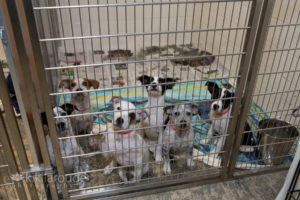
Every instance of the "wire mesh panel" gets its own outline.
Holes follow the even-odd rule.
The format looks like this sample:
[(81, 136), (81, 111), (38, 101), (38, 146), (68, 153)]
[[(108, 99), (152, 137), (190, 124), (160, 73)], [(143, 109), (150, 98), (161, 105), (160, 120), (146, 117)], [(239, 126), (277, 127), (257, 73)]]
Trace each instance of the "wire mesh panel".
[[(270, 24), (266, 28), (267, 34), (266, 38), (259, 62), (259, 66), (254, 87), (253, 92), (246, 94), (251, 96), (250, 107), (246, 118), (246, 122), (251, 128), (243, 132), (243, 140), (251, 140), (249, 133), (253, 136), (252, 139), (256, 144), (253, 152), (245, 153), (240, 153), (237, 158), (236, 167), (240, 168), (255, 169), (275, 169), (279, 167), (288, 166), (291, 162), (295, 153), (298, 144), (299, 128), (299, 56), (299, 16), (300, 2), (291, 0), (287, 1), (276, 0), (274, 6), (274, 8)], [(258, 105), (260, 109), (253, 109)]]
[(8, 175), (9, 174), (8, 170), (8, 166), (3, 152), (2, 145), (0, 145), (1, 151), (0, 156), (1, 154), (0, 161), (1, 165), (0, 166), (1, 173), (0, 196), (1, 199), (7, 199), (11, 200), (19, 198), (18, 197), (15, 190), (15, 186)]
[(108, 1), (50, 1), (34, 1), (34, 10), (39, 29), (40, 43), (43, 49), (50, 94), (53, 103), (56, 126), (70, 194), (75, 197), (92, 192), (117, 191), (123, 189), (131, 189), (148, 185), (160, 185), (195, 178), (219, 177), (224, 168), (222, 162), (229, 124), (231, 117), (231, 104), (234, 100), (241, 59), (246, 53), (243, 48), (246, 33), (250, 28), (248, 23), (253, 1), (229, 1), (225, 0), (213, 1), (126, 0)]

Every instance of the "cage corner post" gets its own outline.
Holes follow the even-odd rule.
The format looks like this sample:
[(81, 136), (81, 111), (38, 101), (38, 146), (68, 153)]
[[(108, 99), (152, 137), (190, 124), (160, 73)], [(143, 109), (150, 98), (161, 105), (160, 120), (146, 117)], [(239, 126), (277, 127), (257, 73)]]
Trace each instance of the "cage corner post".
[[(228, 145), (232, 146), (231, 151), (226, 160), (227, 167), (225, 173), (226, 177), (234, 177), (234, 170), (237, 162), (237, 158), (239, 154), (239, 148), (241, 143), (249, 109), (250, 105), (251, 97), (254, 87), (262, 56), (263, 48), (268, 34), (267, 28), (270, 22), (272, 16), (275, 0), (260, 0), (255, 2), (257, 7), (256, 8), (253, 17), (252, 25), (252, 29), (249, 35), (249, 41), (246, 48), (246, 54), (244, 59), (241, 65), (240, 70), (241, 68), (242, 72), (241, 79), (244, 79), (244, 84), (239, 87), (240, 99), (236, 103), (233, 113), (237, 116), (235, 120), (232, 124), (230, 130), (231, 139)], [(248, 69), (243, 71), (242, 69)]]

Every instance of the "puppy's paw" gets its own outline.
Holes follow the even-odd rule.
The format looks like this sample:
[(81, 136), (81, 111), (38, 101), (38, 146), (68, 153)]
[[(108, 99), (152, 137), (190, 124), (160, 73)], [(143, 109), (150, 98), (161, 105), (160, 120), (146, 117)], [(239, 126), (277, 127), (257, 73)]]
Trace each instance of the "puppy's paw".
[(191, 159), (187, 159), (187, 166), (191, 168), (194, 167), (195, 164), (193, 160)]
[(112, 173), (113, 169), (109, 169), (112, 167), (109, 165), (105, 167), (104, 170), (104, 175), (108, 176), (109, 175)]
[(155, 159), (156, 162), (161, 162), (162, 160), (162, 156), (160, 154), (156, 154)]
[(126, 173), (124, 173), (124, 171), (119, 169), (118, 172), (120, 178), (122, 182), (125, 182), (123, 183), (128, 184), (128, 179)]
[(141, 179), (141, 177), (133, 177), (130, 181), (130, 182), (135, 183), (139, 183)]
[(170, 164), (169, 164), (166, 162), (165, 161), (163, 168), (164, 175), (165, 174), (171, 174), (171, 171)]

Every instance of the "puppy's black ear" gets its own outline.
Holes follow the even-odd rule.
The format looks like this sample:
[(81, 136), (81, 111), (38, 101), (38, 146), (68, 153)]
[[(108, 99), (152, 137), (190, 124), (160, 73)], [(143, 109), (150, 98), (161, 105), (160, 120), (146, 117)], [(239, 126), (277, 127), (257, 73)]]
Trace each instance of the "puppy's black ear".
[[(226, 93), (225, 97), (227, 98), (231, 98), (235, 96), (235, 93), (229, 92), (231, 91), (226, 91)], [(234, 100), (235, 99), (230, 99), (230, 102), (233, 102)]]
[(164, 85), (166, 86), (166, 89), (172, 89), (175, 84), (175, 83), (177, 80), (178, 79), (170, 78), (165, 78), (165, 83), (171, 83), (169, 84)]
[(129, 113), (130, 124), (135, 124), (136, 122), (136, 114), (134, 112), (130, 112), (132, 113)]
[(144, 76), (141, 76), (137, 79), (144, 85), (146, 85), (151, 83), (153, 79), (153, 78), (147, 75), (142, 75)]
[(171, 115), (175, 106), (173, 105), (168, 106), (164, 107), (164, 113), (168, 115)]
[(46, 114), (47, 113), (43, 112), (42, 111), (41, 116), (42, 125), (44, 125), (48, 126), (48, 124)]
[(71, 115), (74, 110), (74, 105), (69, 103), (67, 103), (60, 106), (60, 108), (61, 108), (68, 113), (67, 114), (67, 115)]
[(220, 97), (220, 89), (219, 87), (216, 83), (209, 81), (204, 84), (208, 87), (208, 91), (211, 93), (212, 99), (216, 99)]

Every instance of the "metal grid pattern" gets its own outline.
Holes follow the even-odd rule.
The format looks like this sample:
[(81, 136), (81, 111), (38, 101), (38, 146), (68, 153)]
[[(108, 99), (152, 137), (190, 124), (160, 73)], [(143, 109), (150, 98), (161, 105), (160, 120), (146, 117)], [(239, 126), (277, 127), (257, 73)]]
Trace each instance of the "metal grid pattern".
[[(275, 131), (279, 129), (284, 131), (291, 127), (295, 127), (299, 130), (299, 118), (297, 115), (297, 111), (299, 100), (299, 37), (299, 17), (300, 5), (298, 1), (282, 1), (278, 0), (274, 2), (274, 8), (271, 20), (267, 27), (264, 29), (267, 34), (262, 52), (260, 52), (261, 56), (258, 62), (259, 66), (257, 73), (254, 78), (256, 80), (253, 88), (247, 91), (254, 91), (247, 94), (246, 95), (250, 97), (263, 107), (264, 112), (255, 111), (254, 113), (246, 115), (247, 117), (263, 115), (267, 118), (273, 118), (287, 122), (289, 124), (282, 124), (275, 127), (267, 127), (273, 122), (269, 122), (264, 128), (259, 127), (255, 130), (260, 134), (263, 134), (265, 128)], [(266, 144), (262, 143), (257, 147), (262, 148), (281, 148), (276, 157), (279, 159), (286, 159), (294, 155), (295, 151), (285, 152), (284, 145), (298, 141), (298, 138), (290, 134), (286, 141), (278, 141)], [(259, 165), (254, 166), (253, 163), (264, 161), (268, 158), (263, 157), (244, 164), (246, 168), (256, 169), (260, 167)], [(284, 161), (283, 161), (282, 165), (290, 165)], [(243, 134), (247, 133), (245, 130)]]
[[(243, 65), (253, 50), (245, 46), (253, 38), (253, 43), (260, 42), (254, 35), (259, 26), (259, 10), (266, 4), (259, 1), (255, 3), (251, 1), (220, 0), (212, 1), (200, 0), (196, 1), (144, 0), (120, 0), (103, 2), (98, 0), (74, 1), (63, 1), (57, 0), (53, 2), (41, 1), (34, 1), (34, 13), (38, 24), (39, 38), (43, 53), (50, 97), (54, 106), (69, 102), (70, 96), (86, 92), (93, 97), (92, 109), (83, 113), (54, 117), (56, 122), (61, 119), (72, 119), (81, 118), (83, 122), (87, 118), (111, 120), (111, 115), (121, 111), (112, 110), (110, 99), (114, 96), (121, 96), (126, 100), (135, 103), (138, 109), (126, 107), (122, 112), (138, 112), (148, 100), (145, 87), (137, 79), (143, 75), (174, 78), (179, 91), (178, 95), (173, 88), (169, 94), (171, 101), (167, 101), (165, 105), (184, 104), (210, 105), (212, 101), (205, 85), (206, 81), (225, 80), (219, 87), (229, 87), (237, 89), (236, 95), (226, 100), (234, 100), (237, 104), (232, 114), (222, 120), (228, 122), (242, 123), (246, 121), (246, 117), (239, 119), (238, 107), (241, 102), (243, 110), (248, 109), (243, 99), (252, 98), (261, 105), (265, 113), (273, 117), (284, 116), (284, 120), (297, 127), (297, 120), (291, 121), (286, 118), (288, 111), (295, 108), (283, 94), (287, 93), (291, 95), (298, 91), (297, 86), (297, 63), (294, 59), (298, 48), (298, 2), (290, 0), (284, 12), (283, 1), (276, 1), (275, 9), (280, 8), (276, 13), (289, 13), (283, 19), (269, 25), (269, 34), (275, 33), (271, 37), (267, 35), (267, 42), (262, 55), (263, 59), (258, 71), (256, 85), (258, 89), (251, 93), (244, 92), (244, 86), (251, 91), (251, 84), (246, 86), (247, 72), (251, 75), (252, 66)], [(77, 187), (69, 183), (67, 189), (72, 198), (82, 198), (94, 192), (100, 192), (104, 196), (111, 192), (123, 192), (181, 182), (200, 179), (226, 177), (228, 162), (236, 163), (239, 150), (239, 142), (232, 131), (212, 138), (192, 139), (192, 142), (202, 142), (211, 139), (219, 140), (225, 137), (227, 145), (224, 150), (204, 155), (194, 147), (192, 155), (196, 166), (191, 169), (185, 165), (172, 164), (183, 160), (176, 158), (166, 158), (171, 160), (172, 175), (163, 174), (163, 164), (155, 161), (151, 154), (150, 160), (139, 164), (149, 164), (150, 168), (139, 183), (131, 181), (134, 185), (126, 185), (115, 171), (135, 167), (136, 163), (109, 167), (114, 172), (107, 176), (103, 175), (105, 168), (112, 160), (103, 156), (108, 153), (114, 155), (116, 150), (101, 150), (101, 138), (115, 132), (110, 125), (98, 126), (94, 124), (98, 131), (84, 134), (74, 131), (74, 136), (64, 136), (54, 139), (59, 142), (75, 138), (84, 151), (78, 154), (66, 154), (70, 147), (63, 146), (59, 155), (63, 161), (69, 161), (77, 157), (89, 164), (90, 168), (82, 171), (67, 171), (58, 166), (58, 170), (64, 171), (66, 178), (81, 174), (88, 174), (90, 179), (85, 186)], [(62, 80), (70, 79), (79, 86), (82, 77), (98, 81), (99, 86), (78, 91), (71, 91), (61, 86)], [(146, 127), (135, 126), (132, 130), (138, 133), (150, 128), (158, 128), (162, 126), (157, 124)], [(198, 112), (198, 118), (193, 118), (192, 123), (200, 123), (218, 121), (214, 119), (202, 119)], [(191, 99), (186, 98), (190, 83)], [(151, 110), (159, 111), (162, 107), (152, 106)], [(277, 88), (275, 83), (283, 81), (283, 86)], [(234, 143), (236, 148), (231, 149), (230, 143)], [(294, 89), (285, 89), (293, 84)], [(199, 95), (206, 91), (205, 98)], [(136, 94), (142, 90), (141, 98)], [(89, 147), (87, 143), (93, 143), (93, 148)], [(132, 149), (144, 148), (144, 142), (142, 147), (133, 147)], [(173, 101), (179, 96), (181, 101)], [(127, 149), (122, 147), (123, 154)], [(278, 59), (278, 68), (275, 67)], [(250, 164), (246, 163), (245, 169)], [(241, 136), (242, 132), (237, 133)]]
[[(71, 114), (68, 118), (90, 116), (99, 117), (111, 113), (111, 110), (101, 110), (101, 107), (110, 107), (109, 99), (113, 96), (121, 96), (125, 99), (130, 99), (129, 95), (133, 89), (147, 91), (136, 78), (145, 74), (153, 76), (177, 78), (176, 84), (181, 85), (192, 83), (192, 94), (199, 94), (204, 90), (206, 81), (218, 79), (228, 79), (231, 85), (236, 86), (241, 58), (245, 53), (243, 47), (246, 31), (250, 29), (248, 23), (252, 2), (248, 1), (132, 1), (127, 1), (109, 1), (105, 2), (93, 1), (56, 1), (54, 5), (36, 1), (33, 9), (39, 21), (40, 31), (40, 43), (47, 49), (49, 62), (45, 69), (48, 74), (49, 80), (50, 95), (56, 103), (58, 97), (64, 98), (65, 96), (79, 93), (83, 91), (70, 91), (59, 87), (61, 80), (74, 77), (75, 83), (80, 84), (79, 78), (87, 78), (99, 81), (99, 89), (91, 88), (87, 93), (97, 92), (96, 99), (100, 92), (104, 92), (104, 106), (97, 102), (93, 111), (82, 114)], [(146, 162), (150, 164), (150, 170), (142, 178), (142, 185), (161, 183), (167, 180), (178, 181), (185, 178), (198, 177), (219, 177), (222, 171), (221, 161), (215, 158), (226, 151), (211, 153), (212, 161), (220, 167), (213, 168), (200, 162), (206, 157), (194, 150), (195, 167), (191, 169), (184, 165), (180, 167), (176, 166), (171, 175), (163, 175), (163, 166), (151, 159)], [(110, 176), (103, 176), (104, 168), (111, 162), (103, 157), (103, 153), (114, 153), (114, 151), (103, 151), (97, 145), (93, 150), (79, 155), (64, 156), (63, 160), (79, 157), (85, 159), (90, 166), (87, 172), (92, 180), (83, 188), (68, 188), (69, 192), (82, 192), (92, 190), (104, 191), (118, 188), (125, 184), (114, 171)], [(213, 65), (192, 67), (179, 61), (183, 60), (189, 61), (214, 58)], [(196, 54), (179, 54), (174, 50), (174, 46), (182, 51), (186, 49), (191, 50), (211, 52), (211, 56)], [(108, 52), (119, 49), (132, 51), (132, 55), (111, 57)], [(211, 103), (209, 92), (206, 92), (207, 99), (192, 96), (191, 103)], [(94, 135), (80, 135), (76, 132), (74, 136), (68, 136), (63, 138), (91, 138), (96, 143)], [(122, 169), (134, 166), (132, 165), (111, 167), (112, 170)], [(199, 118), (192, 123), (207, 122), (210, 120)], [(67, 74), (61, 75), (67, 70), (74, 70), (74, 75)], [(107, 127), (104, 131), (99, 130), (103, 135), (111, 133)], [(146, 127), (136, 127), (134, 131), (143, 131)], [(186, 91), (181, 89), (178, 96), (182, 96)], [(125, 65), (127, 69), (116, 68), (120, 65)], [(115, 79), (122, 76), (123, 79), (113, 83)], [(142, 102), (147, 102), (147, 97), (143, 95)], [(71, 176), (77, 173), (67, 173), (66, 176)], [(191, 104), (182, 100), (180, 104)], [(113, 95), (108, 92), (114, 88)], [(176, 98), (172, 91), (170, 97)], [(216, 138), (229, 136), (225, 134)], [(158, 105), (151, 108), (159, 109)], [(181, 160), (174, 157), (173, 161)], [(199, 80), (202, 84), (199, 90)], [(129, 108), (121, 111), (127, 112)], [(233, 117), (229, 116), (227, 122)], [(136, 101), (136, 97), (132, 97)]]

